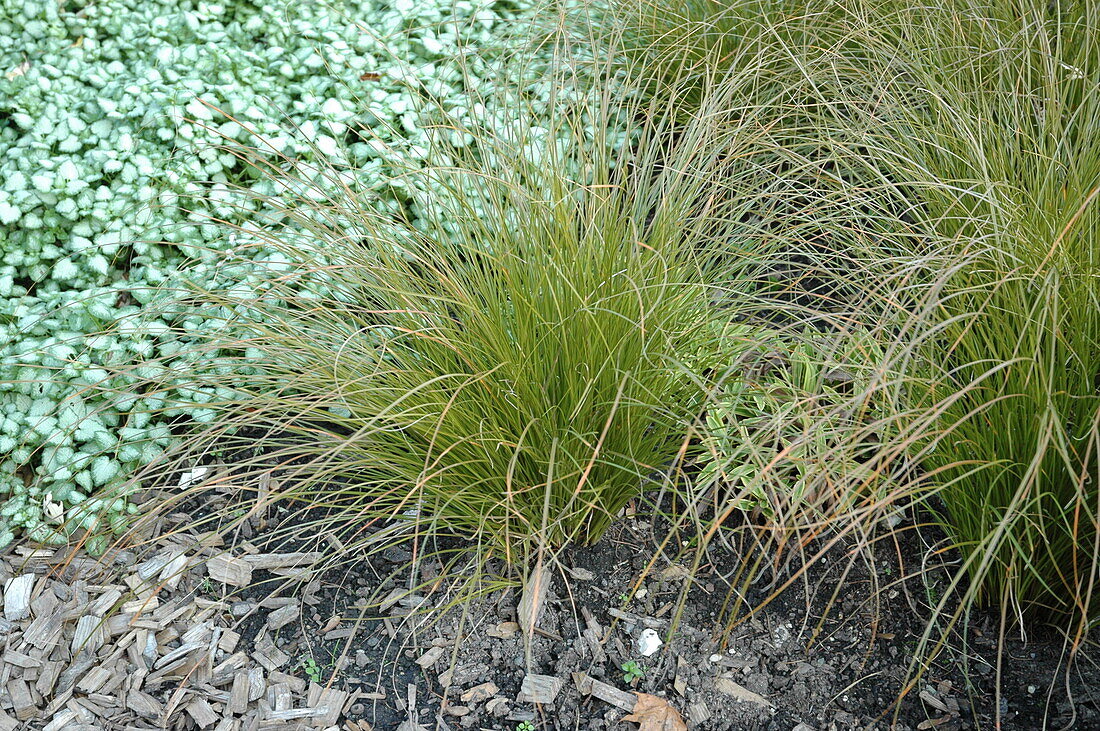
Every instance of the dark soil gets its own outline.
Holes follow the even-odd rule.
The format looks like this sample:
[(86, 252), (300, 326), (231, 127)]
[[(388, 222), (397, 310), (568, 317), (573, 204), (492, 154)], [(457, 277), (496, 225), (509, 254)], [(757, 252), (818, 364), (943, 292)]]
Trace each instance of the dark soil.
[[(515, 627), (518, 588), (487, 589), (481, 596), (446, 608), (465, 594), (455, 583), (471, 576), (454, 567), (439, 581), (440, 561), (430, 558), (419, 561), (414, 576), (410, 546), (396, 546), (352, 565), (331, 569), (305, 586), (284, 583), (275, 593), (301, 593), (305, 606), (301, 623), (283, 628), (275, 640), (296, 666), (283, 669), (305, 675), (308, 658), (339, 688), (362, 692), (347, 718), (377, 729), (518, 729), (527, 721), (537, 729), (635, 729), (637, 725), (620, 720), (627, 712), (578, 691), (572, 674), (583, 673), (626, 691), (638, 691), (662, 697), (682, 713), (690, 729), (886, 729), (1057, 728), (1100, 729), (1100, 670), (1095, 663), (1095, 636), (1070, 663), (1061, 635), (1045, 628), (1007, 629), (1002, 644), (1000, 617), (982, 614), (952, 628), (942, 649), (900, 701), (932, 610), (948, 588), (953, 568), (932, 562), (935, 532), (908, 522), (867, 551), (849, 551), (842, 541), (760, 611), (745, 617), (790, 577), (800, 561), (768, 573), (774, 584), (749, 586), (739, 611), (742, 621), (725, 633), (730, 581), (745, 553), (713, 544), (692, 583), (671, 640), (651, 657), (643, 658), (634, 645), (642, 629), (652, 626), (664, 639), (675, 616), (686, 577), (664, 557), (658, 558), (635, 596), (629, 594), (657, 550), (648, 521), (626, 517), (595, 546), (562, 552), (536, 632), (528, 645)], [(240, 596), (244, 641), (254, 638), (268, 610), (261, 603), (277, 584), (268, 583)], [(551, 703), (536, 704), (515, 701), (527, 673), (561, 678), (562, 688)], [(410, 585), (419, 589), (379, 613), (378, 599)], [(598, 623), (603, 659), (584, 636), (586, 615)], [(492, 682), (489, 697), (462, 701), (465, 690)], [(622, 666), (633, 660), (645, 674), (632, 684), (625, 681)], [(767, 701), (740, 700), (728, 694), (731, 682)], [(690, 567), (691, 555), (674, 558), (677, 566)], [(423, 658), (431, 648), (441, 648), (438, 659)], [(263, 549), (262, 535), (250, 540)]]

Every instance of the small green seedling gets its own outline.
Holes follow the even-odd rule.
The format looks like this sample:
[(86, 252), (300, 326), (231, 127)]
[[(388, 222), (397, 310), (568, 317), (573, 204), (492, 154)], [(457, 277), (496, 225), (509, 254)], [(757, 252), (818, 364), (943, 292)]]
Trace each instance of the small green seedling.
[(315, 683), (320, 683), (322, 678), (322, 670), (321, 668), (312, 657), (302, 659), (300, 666), (308, 678)]
[(516, 731), (535, 731), (535, 727), (533, 723), (529, 721), (522, 721), (516, 726)]
[(621, 669), (624, 673), (623, 678), (625, 683), (632, 684), (637, 680), (644, 678), (645, 674), (644, 666), (640, 665), (637, 661), (630, 660), (625, 662), (621, 665)]

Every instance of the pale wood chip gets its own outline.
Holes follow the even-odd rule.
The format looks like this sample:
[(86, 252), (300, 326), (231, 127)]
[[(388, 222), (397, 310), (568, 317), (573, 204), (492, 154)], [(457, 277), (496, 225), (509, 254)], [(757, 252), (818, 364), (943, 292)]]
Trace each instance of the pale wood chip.
[(105, 624), (105, 630), (110, 638), (116, 637), (125, 633), (131, 629), (131, 625), (134, 615), (129, 613), (114, 613), (107, 618)]
[(155, 595), (148, 595), (150, 596), (136, 598), (122, 604), (120, 611), (125, 614), (134, 615), (153, 613), (160, 607), (159, 598)]
[(115, 693), (120, 692), (127, 679), (127, 673), (122, 669), (123, 664), (119, 663), (113, 671), (110, 679), (104, 685), (99, 692), (104, 693)]
[(69, 663), (68, 667), (64, 668), (58, 679), (57, 685), (58, 693), (71, 692), (77, 679), (81, 678), (86, 672), (97, 664), (96, 658), (90, 653), (86, 651), (82, 651)]
[(122, 597), (122, 592), (116, 588), (112, 587), (106, 590), (100, 596), (89, 608), (89, 612), (94, 615), (101, 617), (105, 616), (116, 604)]
[(282, 684), (288, 686), (293, 693), (298, 694), (304, 694), (306, 690), (307, 684), (305, 680), (299, 677), (278, 671), (270, 672), (268, 680), (274, 684)]
[[(169, 697), (165, 703), (160, 715), (160, 721), (166, 728), (168, 725), (168, 721), (175, 715), (177, 710), (184, 701), (186, 696), (193, 694), (193, 690), (184, 684), (179, 684)], [(152, 676), (150, 676), (150, 685), (152, 682)]]
[(267, 691), (268, 701), (272, 709), (278, 711), (286, 710), (290, 708), (292, 704), (292, 693), (290, 688), (287, 684), (273, 682), (273, 678), (269, 678), (269, 685)]
[[(207, 645), (212, 637), (214, 629), (210, 622), (200, 622), (197, 624), (192, 624), (181, 636), (181, 641), (186, 644)], [(199, 620), (192, 620), (193, 622)]]
[(206, 700), (200, 697), (192, 699), (186, 707), (186, 712), (200, 728), (206, 728), (213, 725), (218, 722), (219, 718)]
[(101, 648), (106, 640), (106, 629), (102, 618), (92, 615), (84, 615), (78, 621), (71, 644), (71, 651), (75, 654), (85, 651), (93, 655)]
[(62, 663), (53, 661), (45, 661), (42, 666), (35, 684), (35, 689), (41, 696), (46, 697), (51, 695), (59, 675), (63, 668)]
[(42, 713), (42, 717), (51, 717), (64, 707), (68, 701), (72, 696), (72, 688), (68, 687), (58, 692), (50, 703)]
[[(63, 709), (53, 716), (50, 722), (43, 727), (42, 731), (64, 731), (73, 727), (75, 723), (77, 716), (72, 710), (67, 709)], [(0, 722), (0, 729), (6, 728)]]
[(460, 695), (460, 699), (463, 704), (472, 705), (479, 703), (495, 695), (499, 691), (499, 687), (492, 682), (486, 682), (469, 688)]
[(181, 554), (172, 558), (163, 568), (159, 573), (158, 580), (163, 586), (172, 591), (175, 590), (183, 576), (188, 564), (189, 559), (186, 555)]
[(52, 614), (60, 604), (61, 600), (53, 590), (43, 591), (36, 597), (31, 600), (30, 607), (32, 616), (37, 617)]
[(268, 614), (266, 622), (269, 629), (273, 631), (281, 628), (293, 622), (299, 618), (300, 614), (300, 606), (296, 601), (283, 607), (275, 610)]
[(688, 719), (694, 726), (698, 727), (710, 719), (711, 715), (709, 709), (702, 700), (689, 704), (686, 710)]
[(30, 720), (37, 715), (38, 709), (27, 683), (21, 679), (10, 679), (6, 686), (17, 719), (23, 721)]
[(264, 695), (266, 688), (266, 683), (262, 668), (249, 668), (248, 675), (248, 693), (247, 698), (250, 703), (258, 700)]
[(240, 670), (248, 665), (248, 656), (243, 652), (237, 652), (224, 659), (220, 664), (213, 669), (211, 683), (216, 686), (220, 686), (225, 684), (234, 679), (238, 675)]
[(265, 637), (262, 641), (257, 642), (252, 657), (270, 672), (277, 670), (286, 664), (290, 658), (272, 643), (270, 638)]
[(206, 564), (207, 572), (213, 580), (221, 582), (231, 586), (240, 587), (248, 586), (252, 580), (252, 567), (247, 561), (229, 556), (225, 554), (221, 554), (208, 559)]
[(254, 570), (267, 570), (308, 566), (316, 563), (323, 558), (323, 554), (319, 552), (300, 552), (298, 553), (272, 554), (246, 555), (241, 558)]
[(136, 575), (142, 583), (147, 582), (155, 576), (172, 560), (173, 554), (171, 550), (162, 552), (156, 556), (140, 563), (135, 567), (136, 571)]
[(185, 661), (188, 655), (201, 649), (205, 649), (205, 644), (197, 642), (191, 642), (183, 644), (179, 647), (160, 657), (153, 665), (153, 670), (159, 670), (167, 667), (178, 661)]
[(3, 662), (22, 668), (39, 668), (42, 664), (42, 660), (38, 658), (10, 649), (3, 653)]
[(230, 629), (224, 629), (219, 639), (217, 647), (226, 653), (233, 653), (241, 637), (239, 633)]
[(35, 574), (30, 573), (5, 581), (3, 595), (4, 617), (10, 621), (18, 621), (26, 618), (30, 612), (30, 601), (35, 582)]
[(79, 680), (76, 685), (76, 689), (87, 694), (94, 693), (100, 690), (111, 676), (111, 670), (105, 668), (101, 666), (92, 669)]
[(274, 710), (266, 714), (266, 720), (273, 721), (280, 721), (301, 719), (322, 716), (327, 713), (327, 708), (290, 708), (283, 710)]
[(626, 711), (632, 711), (636, 703), (636, 696), (593, 678), (582, 672), (573, 672), (572, 678), (579, 691), (582, 695), (591, 695)]
[(157, 719), (161, 714), (163, 707), (160, 702), (147, 693), (137, 690), (132, 690), (128, 692), (126, 699), (126, 707), (138, 715), (148, 719)]
[(441, 647), (432, 647), (419, 658), (416, 660), (416, 664), (425, 669), (431, 668), (446, 652), (445, 648)]
[(247, 709), (249, 698), (249, 691), (250, 687), (249, 678), (249, 673), (245, 671), (239, 671), (235, 675), (228, 705), (228, 712), (237, 715), (243, 714)]
[(540, 562), (527, 576), (517, 609), (517, 617), (519, 625), (526, 635), (530, 635), (537, 626), (545, 604), (545, 598), (553, 577), (550, 566)]
[(731, 697), (739, 701), (752, 703), (766, 707), (772, 707), (772, 703), (767, 699), (760, 695), (740, 685), (729, 678), (720, 677), (715, 680), (715, 690)]
[(561, 679), (553, 676), (534, 674), (527, 674), (522, 681), (520, 691), (516, 699), (519, 703), (552, 703), (564, 684)]
[(347, 704), (349, 695), (347, 692), (325, 687), (321, 692), (316, 702), (311, 704), (319, 711), (324, 710), (324, 714), (316, 717), (315, 724), (323, 727), (335, 724)]

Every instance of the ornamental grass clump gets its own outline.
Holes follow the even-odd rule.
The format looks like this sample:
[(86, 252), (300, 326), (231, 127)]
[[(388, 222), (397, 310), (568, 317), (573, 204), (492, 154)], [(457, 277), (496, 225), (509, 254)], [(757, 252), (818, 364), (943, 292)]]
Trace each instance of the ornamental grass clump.
[[(232, 485), (256, 491), (253, 507), (275, 503), (305, 511), (285, 528), (299, 537), (335, 536), (342, 547), (393, 540), (395, 533), (462, 539), (461, 546), (520, 565), (538, 548), (595, 542), (649, 480), (675, 482), (704, 390), (682, 364), (683, 355), (705, 348), (715, 308), (709, 252), (721, 247), (729, 262), (746, 240), (741, 221), (758, 193), (737, 188), (729, 160), (743, 158), (742, 176), (755, 175), (753, 159), (774, 153), (753, 124), (739, 130), (701, 120), (673, 134), (660, 118), (551, 66), (551, 74), (499, 103), (519, 117), (497, 129), (442, 128), (432, 160), (442, 163), (408, 173), (423, 176), (415, 221), (380, 211), (349, 171), (326, 170), (322, 186), (267, 166), (259, 149), (252, 161), (300, 198), (272, 200), (279, 223), (239, 230), (239, 257), (252, 245), (278, 251), (277, 264), (230, 289), (189, 291), (176, 299), (188, 309), (205, 306), (215, 334), (201, 345), (223, 374), (196, 380), (196, 388), (231, 387), (241, 396), (206, 404), (220, 413), (211, 427), (200, 429), (171, 463), (184, 471), (216, 449), (230, 474), (198, 486), (201, 490)], [(755, 251), (723, 269), (726, 307), (748, 298)], [(534, 94), (549, 116), (525, 106), (523, 94)], [(458, 149), (444, 142), (468, 134), (475, 140)], [(132, 479), (148, 480), (163, 464)]]
[(933, 8), (897, 8), (866, 33), (884, 72), (883, 103), (833, 127), (859, 139), (866, 179), (883, 181), (883, 214), (896, 232), (867, 253), (871, 270), (894, 278), (881, 288), (897, 309), (895, 370), (909, 456), (920, 465), (913, 488), (936, 493), (929, 502), (962, 558), (964, 605), (998, 606), (1005, 617), (1065, 621), (1081, 630), (1100, 616), (1097, 594), (1100, 535), (1100, 248), (1097, 241), (1100, 141), (1093, 128), (1100, 113), (1100, 22), (1094, 4), (990, 3), (979, 5), (944, 3)]

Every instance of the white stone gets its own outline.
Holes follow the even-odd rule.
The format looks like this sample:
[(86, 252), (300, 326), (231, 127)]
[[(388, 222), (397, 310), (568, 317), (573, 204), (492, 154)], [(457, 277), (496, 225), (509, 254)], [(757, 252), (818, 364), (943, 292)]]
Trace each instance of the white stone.
[(663, 643), (655, 630), (646, 628), (648, 629), (643, 630), (637, 642), (637, 648), (641, 655), (645, 657), (650, 657), (659, 650)]
[(178, 487), (185, 488), (189, 487), (203, 481), (211, 470), (209, 466), (199, 466), (184, 472), (180, 476), (178, 483)]

